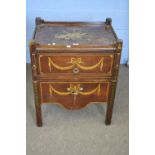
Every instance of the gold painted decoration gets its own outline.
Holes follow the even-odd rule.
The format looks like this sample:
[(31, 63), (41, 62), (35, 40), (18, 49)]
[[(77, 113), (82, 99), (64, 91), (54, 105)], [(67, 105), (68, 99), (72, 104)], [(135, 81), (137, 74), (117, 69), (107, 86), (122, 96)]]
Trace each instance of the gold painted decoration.
[(58, 65), (54, 62), (53, 61), (49, 56), (48, 59), (48, 66), (51, 73), (52, 66), (59, 70), (64, 70), (62, 71), (73, 69), (74, 66), (78, 66), (80, 69), (85, 70), (92, 70), (98, 67), (99, 65), (100, 67), (100, 71), (102, 71), (104, 62), (103, 59), (103, 57), (101, 58), (99, 62), (94, 65), (90, 66), (85, 66), (81, 64), (85, 64), (84, 63), (81, 58), (82, 57), (78, 58), (70, 58), (72, 59), (68, 62), (66, 62), (71, 64), (71, 65), (63, 67), (64, 66), (60, 66)]
[(78, 39), (82, 39), (83, 37), (89, 35), (86, 33), (81, 32), (77, 31), (69, 32), (64, 31), (64, 32), (61, 33), (63, 34), (57, 34), (56, 33), (55, 38), (59, 39), (70, 40)]
[(80, 88), (80, 84), (75, 84), (77, 85), (71, 84), (70, 83), (70, 87), (66, 89), (68, 90), (65, 92), (57, 90), (52, 86), (52, 84), (49, 85), (49, 91), (51, 96), (53, 93), (53, 92), (57, 94), (62, 96), (71, 95), (79, 95), (77, 94), (88, 96), (86, 95), (90, 95), (96, 93), (97, 93), (98, 97), (100, 94), (101, 88), (99, 87), (101, 87), (99, 83), (98, 86), (94, 89), (89, 91), (85, 91), (84, 93), (83, 89), (84, 90), (81, 86)]

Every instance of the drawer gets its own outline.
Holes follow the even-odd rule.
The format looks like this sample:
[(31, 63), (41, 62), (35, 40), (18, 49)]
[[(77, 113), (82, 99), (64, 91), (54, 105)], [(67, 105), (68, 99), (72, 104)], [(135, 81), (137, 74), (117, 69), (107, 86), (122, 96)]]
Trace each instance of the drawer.
[(66, 55), (55, 54), (57, 55), (51, 54), (38, 54), (37, 58), (38, 62), (38, 74), (42, 74), (59, 73), (81, 74), (83, 74), (96, 73), (94, 74), (100, 73), (106, 76), (108, 76), (112, 75), (112, 71), (114, 55), (112, 54), (102, 54), (98, 55), (84, 54), (79, 55), (75, 54), (70, 55), (64, 54)]
[(109, 90), (109, 82), (98, 83), (94, 82), (40, 82), (40, 89), (41, 103), (55, 103), (61, 105), (66, 108), (69, 109), (79, 109), (84, 107), (88, 104), (92, 102), (107, 102), (108, 98)]

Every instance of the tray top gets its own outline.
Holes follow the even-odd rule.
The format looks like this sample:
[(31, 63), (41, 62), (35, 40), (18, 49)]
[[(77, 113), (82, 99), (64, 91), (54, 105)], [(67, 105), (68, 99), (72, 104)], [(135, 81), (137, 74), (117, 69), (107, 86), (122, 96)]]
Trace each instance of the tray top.
[(47, 23), (42, 23), (38, 25), (36, 25), (36, 32), (33, 39), (34, 39), (34, 41), (40, 44), (62, 45), (94, 45), (98, 46), (107, 45), (112, 45), (116, 43), (117, 39), (114, 33), (111, 25), (108, 25), (103, 22), (101, 23), (97, 23), (75, 22), (49, 22)]

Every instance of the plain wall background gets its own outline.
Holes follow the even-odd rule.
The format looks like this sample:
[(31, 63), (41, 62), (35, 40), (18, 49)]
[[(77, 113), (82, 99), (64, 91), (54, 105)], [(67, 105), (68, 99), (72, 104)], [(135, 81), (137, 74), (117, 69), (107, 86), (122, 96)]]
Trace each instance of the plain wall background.
[(26, 16), (26, 29), (27, 33), (26, 38), (27, 42), (26, 47), (26, 62), (30, 64), (29, 46), (28, 48), (29, 42), (29, 41), (32, 37), (35, 25), (35, 17), (40, 17), (44, 19), (44, 20), (59, 21), (105, 21), (106, 17), (111, 17), (112, 19), (112, 24), (119, 38), (123, 40), (123, 49), (122, 53), (121, 62), (123, 65), (128, 60), (129, 40), (128, 23), (129, 19), (128, 14), (128, 0), (76, 0), (78, 1), (72, 0), (27, 0), (26, 3), (27, 3)]

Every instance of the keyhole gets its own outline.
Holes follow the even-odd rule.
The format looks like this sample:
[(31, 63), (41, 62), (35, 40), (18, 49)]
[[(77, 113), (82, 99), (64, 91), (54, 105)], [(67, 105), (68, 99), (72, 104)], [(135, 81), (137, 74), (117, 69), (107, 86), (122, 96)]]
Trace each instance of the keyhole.
[(74, 74), (78, 74), (79, 73), (79, 69), (78, 68), (74, 68), (73, 71)]

